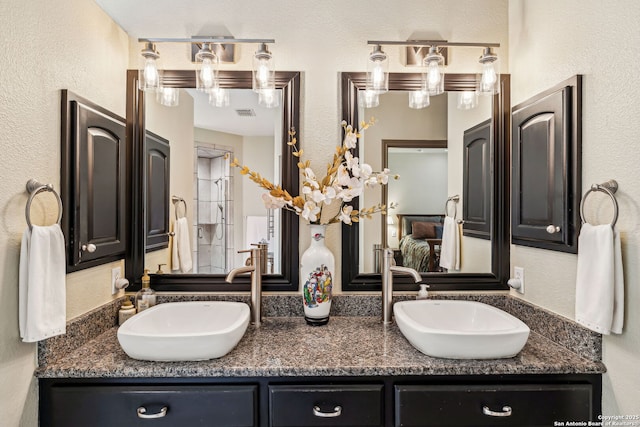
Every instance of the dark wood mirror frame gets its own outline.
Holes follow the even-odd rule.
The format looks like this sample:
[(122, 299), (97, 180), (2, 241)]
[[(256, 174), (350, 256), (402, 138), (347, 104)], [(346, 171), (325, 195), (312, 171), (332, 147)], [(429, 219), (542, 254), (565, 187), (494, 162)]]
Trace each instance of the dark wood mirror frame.
[[(491, 231), (492, 240), (491, 273), (432, 273), (422, 274), (423, 280), (430, 285), (430, 290), (508, 290), (507, 282), (509, 275), (509, 231), (508, 227), (509, 209), (510, 109), (510, 75), (500, 75), (501, 83), (500, 94), (494, 95), (492, 106), (494, 157), (494, 197), (492, 209), (494, 219)], [(381, 275), (377, 273), (359, 273), (359, 226), (342, 225), (342, 290), (347, 291), (367, 291), (380, 290)], [(341, 85), (342, 119), (355, 124), (362, 120), (358, 114), (358, 92), (366, 88), (366, 73), (348, 73), (341, 73)], [(406, 91), (419, 89), (421, 85), (421, 75), (417, 73), (389, 73), (389, 90)], [(476, 83), (476, 74), (445, 74), (445, 91), (455, 91), (474, 90)], [(416, 290), (417, 286), (409, 276), (399, 276), (394, 279), (394, 290)]]
[[(129, 230), (130, 242), (128, 246), (125, 260), (126, 276), (132, 285), (127, 290), (140, 289), (140, 281), (145, 266), (144, 223), (145, 219), (144, 210), (145, 195), (143, 189), (144, 136), (145, 132), (145, 94), (138, 89), (138, 70), (127, 70), (127, 105), (126, 114), (129, 163), (127, 181), (130, 185), (131, 212)], [(262, 281), (264, 290), (273, 291), (297, 291), (299, 287), (298, 281), (299, 237), (299, 221), (298, 216), (288, 211), (282, 211), (282, 261), (280, 274), (264, 275)], [(217, 274), (164, 274), (152, 275), (151, 284), (156, 291), (248, 291), (250, 284), (248, 275), (237, 276), (232, 285), (225, 282), (225, 275)], [(276, 88), (283, 91), (282, 153), (288, 153), (287, 137), (290, 129), (296, 129), (299, 133), (300, 87), (300, 72), (275, 72)], [(220, 71), (219, 75), (221, 88), (252, 89), (252, 71)], [(196, 88), (195, 74), (193, 70), (164, 70), (163, 83), (166, 87), (183, 88)], [(282, 155), (282, 188), (298, 190), (299, 186), (299, 176), (293, 156)]]

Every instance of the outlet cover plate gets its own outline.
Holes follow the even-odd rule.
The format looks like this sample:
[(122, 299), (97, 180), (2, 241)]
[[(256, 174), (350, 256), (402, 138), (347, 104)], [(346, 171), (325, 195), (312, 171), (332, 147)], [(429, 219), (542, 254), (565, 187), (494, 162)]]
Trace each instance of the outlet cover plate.
[(520, 288), (516, 289), (517, 293), (524, 294), (525, 292), (524, 267), (520, 267), (514, 266), (514, 278), (520, 280), (520, 284), (521, 284)]
[(116, 280), (120, 278), (122, 273), (121, 272), (121, 267), (119, 266), (117, 267), (112, 268), (111, 275), (111, 283), (112, 295), (116, 295), (119, 291), (116, 287), (115, 282), (116, 284)]

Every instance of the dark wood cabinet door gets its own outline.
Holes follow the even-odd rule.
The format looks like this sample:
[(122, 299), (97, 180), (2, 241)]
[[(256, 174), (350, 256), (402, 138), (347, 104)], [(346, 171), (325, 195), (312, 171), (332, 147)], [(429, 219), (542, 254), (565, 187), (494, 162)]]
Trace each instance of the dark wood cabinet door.
[(67, 92), (63, 96), (63, 126), (66, 130), (63, 134), (63, 150), (62, 187), (65, 209), (63, 225), (67, 248), (67, 271), (73, 271), (97, 265), (124, 257), (127, 240), (126, 208), (127, 204), (126, 178), (127, 174), (125, 120), (86, 100)]
[(468, 426), (482, 427), (497, 426), (540, 427), (554, 425), (554, 421), (585, 421), (592, 420), (592, 409), (593, 391), (590, 384), (539, 384), (524, 385), (399, 385), (395, 387), (396, 416), (395, 425), (409, 427), (435, 426), (439, 427)]
[(568, 84), (544, 93), (537, 97), (515, 107), (512, 114), (512, 243), (574, 253), (577, 249), (578, 208), (580, 195), (580, 175), (579, 122), (579, 102), (574, 102), (581, 85)]
[(493, 179), (493, 156), (491, 140), (491, 120), (487, 120), (465, 131), (463, 139), (464, 147), (463, 202), (463, 235), (487, 239), (491, 239), (491, 232), (493, 197), (493, 190), (492, 185)]
[(257, 425), (257, 385), (238, 385), (222, 386), (196, 385), (192, 386), (180, 385), (165, 386), (161, 385), (99, 386), (69, 386), (52, 388), (49, 395), (50, 405), (44, 408), (41, 414), (41, 425), (51, 427), (152, 426), (218, 426), (251, 427)]
[(145, 142), (146, 164), (145, 178), (146, 204), (146, 234), (145, 247), (147, 252), (168, 247), (169, 237), (170, 185), (170, 148), (169, 141), (147, 130)]

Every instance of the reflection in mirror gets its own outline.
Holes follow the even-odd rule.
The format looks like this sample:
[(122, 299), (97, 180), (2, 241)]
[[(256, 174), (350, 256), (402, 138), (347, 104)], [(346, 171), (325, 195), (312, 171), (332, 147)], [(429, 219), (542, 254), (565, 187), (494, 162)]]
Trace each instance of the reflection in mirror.
[[(229, 168), (229, 163), (235, 156), (244, 164), (259, 168), (271, 179), (287, 188), (298, 188), (299, 181), (296, 167), (290, 156), (279, 156), (286, 148), (288, 129), (299, 129), (300, 74), (296, 72), (276, 72), (275, 78), (279, 107), (268, 109), (256, 104), (257, 95), (251, 91), (251, 71), (220, 71), (220, 87), (229, 90), (230, 109), (210, 107), (207, 96), (195, 90), (195, 73), (191, 70), (164, 70), (163, 82), (166, 88), (180, 89), (178, 105), (170, 107), (157, 104), (155, 97), (137, 90), (137, 71), (129, 70), (127, 85), (127, 128), (131, 137), (133, 154), (132, 206), (133, 226), (126, 260), (127, 276), (137, 289), (144, 267), (154, 273), (162, 263), (162, 274), (152, 274), (152, 285), (158, 291), (233, 291), (249, 289), (249, 277), (240, 277), (231, 284), (224, 282), (226, 272), (246, 262), (246, 256), (237, 252), (263, 240), (269, 243), (266, 272), (262, 281), (264, 290), (298, 290), (298, 216), (288, 212), (277, 212), (271, 217), (264, 206), (257, 186), (246, 184), (233, 173), (238, 169)], [(170, 142), (170, 194), (184, 199), (188, 209), (170, 203), (171, 222), (186, 215), (188, 241), (192, 264), (191, 269), (171, 264), (171, 247), (145, 253), (144, 227), (134, 226), (145, 222), (144, 167), (144, 134), (151, 131)], [(265, 116), (263, 127), (254, 126), (253, 118)], [(230, 127), (234, 121), (240, 121), (240, 126)], [(241, 113), (251, 116), (237, 117)]]
[[(450, 196), (463, 196), (464, 132), (491, 117), (492, 97), (480, 96), (474, 108), (458, 108), (458, 97), (465, 92), (450, 92), (436, 96), (432, 96), (428, 107), (420, 109), (409, 108), (409, 91), (393, 91), (379, 96), (379, 107), (361, 110), (361, 116), (366, 118), (374, 116), (378, 123), (364, 135), (362, 154), (366, 163), (387, 168), (400, 175), (400, 179), (391, 181), (387, 187), (372, 189), (365, 193), (365, 204), (383, 203), (387, 205), (393, 203), (398, 206), (389, 212), (386, 218), (363, 221), (360, 225), (364, 231), (360, 236), (360, 273), (377, 272), (375, 249), (379, 243), (394, 250), (396, 264), (410, 267), (424, 273), (491, 273), (491, 242), (459, 233), (460, 260), (458, 268), (445, 268), (440, 266), (440, 257), (446, 201)], [(463, 197), (459, 197), (458, 203), (449, 203), (449, 215), (462, 220)]]
[[(342, 73), (342, 114), (345, 121), (356, 122), (374, 116), (378, 123), (367, 132), (359, 155), (374, 167), (387, 167), (401, 177), (382, 190), (366, 192), (364, 204), (398, 202), (398, 207), (386, 218), (363, 222), (351, 228), (343, 227), (343, 259), (352, 261), (343, 263), (342, 290), (379, 290), (380, 275), (376, 272), (377, 266), (374, 248), (384, 245), (394, 248), (397, 262), (416, 267), (433, 289), (504, 289), (508, 273), (508, 231), (504, 220), (508, 208), (506, 171), (508, 155), (508, 135), (505, 118), (509, 108), (509, 75), (501, 75), (501, 94), (478, 98), (479, 104), (470, 109), (468, 99), (459, 101), (459, 93), (475, 89), (476, 76), (472, 74), (447, 74), (445, 78), (445, 94), (431, 97), (430, 105), (423, 109), (410, 109), (408, 92), (421, 88), (421, 75), (417, 73), (390, 73), (390, 92), (379, 96), (379, 107), (364, 109), (357, 101), (365, 90), (366, 73)], [(460, 233), (461, 261), (459, 267), (441, 268), (439, 260), (442, 240), (438, 230), (443, 221), (447, 199), (452, 196), (460, 196), (456, 205), (457, 219), (462, 217), (463, 207), (464, 147), (463, 132), (488, 119), (492, 122), (490, 139), (492, 147), (491, 196), (487, 201), (491, 212), (491, 240), (479, 239)], [(412, 230), (412, 221), (428, 223), (426, 236), (421, 238), (422, 251), (414, 250), (405, 254), (410, 260), (403, 260), (402, 248)], [(393, 282), (396, 289), (415, 290), (415, 285), (400, 277)], [(411, 150), (430, 149), (419, 154), (395, 151), (404, 147)], [(455, 214), (450, 202), (450, 216)], [(434, 153), (432, 148), (438, 148), (440, 153)]]
[[(280, 273), (280, 251), (281, 211), (266, 210), (261, 201), (261, 191), (257, 186), (243, 185), (239, 170), (228, 166), (234, 157), (262, 171), (264, 177), (274, 182), (280, 182), (281, 130), (283, 126), (282, 108), (266, 108), (258, 103), (258, 94), (250, 89), (232, 89), (228, 91), (229, 106), (218, 107), (211, 104), (207, 93), (193, 89), (179, 89), (179, 103), (175, 106), (165, 106), (152, 100), (145, 105), (146, 129), (169, 140), (172, 152), (170, 193), (178, 198), (171, 206), (170, 221), (175, 224), (179, 218), (186, 217), (190, 232), (185, 239), (191, 248), (192, 267), (188, 272), (176, 258), (183, 259), (180, 243), (175, 254), (172, 248), (147, 253), (145, 263), (148, 267), (167, 263), (164, 273), (202, 273), (226, 274), (233, 268), (246, 264), (248, 253), (238, 253), (239, 250), (251, 248), (251, 244), (267, 243), (266, 273)], [(276, 97), (281, 98), (281, 90), (276, 90)]]

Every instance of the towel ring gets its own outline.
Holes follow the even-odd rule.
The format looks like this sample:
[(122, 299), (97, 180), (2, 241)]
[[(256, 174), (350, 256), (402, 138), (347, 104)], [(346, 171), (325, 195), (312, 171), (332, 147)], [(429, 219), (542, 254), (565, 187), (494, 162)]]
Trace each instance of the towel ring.
[(183, 198), (176, 196), (172, 196), (172, 202), (174, 203), (175, 215), (176, 220), (178, 220), (179, 219), (178, 214), (178, 203), (181, 201), (184, 207), (184, 215), (182, 216), (186, 217), (187, 215), (187, 206), (186, 202)]
[(445, 207), (445, 216), (448, 216), (449, 210), (448, 206), (450, 202), (454, 202), (454, 214), (453, 218), (456, 219), (457, 217), (457, 205), (456, 205), (458, 202), (460, 197), (457, 195), (450, 197), (446, 200)]
[(27, 201), (25, 209), (25, 215), (27, 224), (30, 230), (33, 227), (30, 218), (30, 211), (32, 202), (36, 195), (43, 191), (52, 192), (55, 196), (57, 200), (58, 206), (58, 217), (56, 222), (59, 226), (61, 223), (63, 208), (62, 201), (60, 195), (54, 190), (53, 185), (49, 184), (43, 184), (36, 180), (32, 178), (26, 183), (26, 188), (30, 195)]
[(618, 217), (618, 204), (616, 199), (614, 195), (618, 188), (618, 183), (614, 180), (610, 180), (606, 182), (601, 184), (593, 184), (590, 189), (586, 192), (582, 198), (580, 205), (580, 215), (582, 223), (587, 223), (584, 213), (584, 205), (587, 198), (590, 193), (599, 191), (604, 193), (608, 195), (612, 201), (614, 210), (612, 222), (611, 223), (611, 227), (614, 227), (617, 221)]

